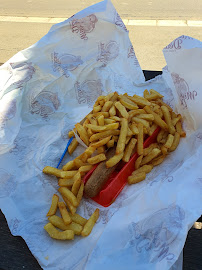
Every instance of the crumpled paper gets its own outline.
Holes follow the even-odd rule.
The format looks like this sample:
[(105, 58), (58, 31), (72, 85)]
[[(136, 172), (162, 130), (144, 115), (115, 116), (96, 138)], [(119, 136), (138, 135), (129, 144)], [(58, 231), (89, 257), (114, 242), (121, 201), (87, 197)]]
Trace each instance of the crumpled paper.
[[(68, 269), (110, 269), (149, 269), (182, 269), (182, 251), (188, 231), (202, 213), (202, 164), (202, 122), (200, 117), (202, 96), (202, 87), (200, 74), (202, 70), (200, 58), (202, 54), (201, 43), (189, 37), (183, 36), (175, 40), (163, 50), (168, 65), (163, 70), (163, 75), (146, 82), (129, 38), (126, 27), (110, 1), (103, 1), (78, 13), (67, 20), (52, 27), (47, 35), (31, 47), (16, 54), (0, 68), (0, 207), (5, 215), (12, 234), (22, 236), (43, 269), (57, 270)], [(98, 206), (100, 210), (100, 216), (91, 234), (87, 238), (75, 237), (74, 241), (64, 242), (51, 239), (43, 228), (47, 221), (46, 214), (50, 206), (52, 195), (57, 192), (57, 180), (41, 173), (45, 165), (56, 166), (65, 148), (68, 139), (67, 132), (90, 111), (97, 96), (115, 91), (142, 95), (145, 88), (149, 89), (153, 88), (163, 94), (165, 102), (183, 115), (187, 137), (182, 139), (176, 151), (171, 153), (162, 164), (154, 168), (143, 182), (130, 186), (126, 186), (117, 199), (110, 207), (104, 208), (89, 199), (83, 199), (78, 212), (87, 219)], [(77, 156), (84, 149), (80, 145), (71, 158), (67, 156), (62, 164)]]

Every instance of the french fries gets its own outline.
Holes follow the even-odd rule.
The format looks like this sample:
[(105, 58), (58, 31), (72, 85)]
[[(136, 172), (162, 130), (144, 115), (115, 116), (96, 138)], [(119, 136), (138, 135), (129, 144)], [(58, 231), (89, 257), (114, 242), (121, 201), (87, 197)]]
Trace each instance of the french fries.
[(117, 143), (116, 154), (119, 154), (123, 152), (125, 147), (126, 138), (128, 130), (128, 123), (127, 119), (123, 118), (121, 122), (121, 128), (118, 142)]
[(161, 152), (161, 150), (157, 148), (154, 148), (149, 154), (142, 159), (141, 165), (144, 165), (148, 163), (153, 159), (158, 156)]
[(109, 168), (114, 166), (123, 158), (124, 152), (121, 153), (113, 156), (113, 157), (106, 161), (106, 167)]
[[(81, 124), (77, 123), (75, 126), (79, 134), (81, 139), (87, 146), (89, 145), (89, 141), (87, 132), (86, 130)], [(86, 126), (88, 126), (87, 124)]]
[(116, 101), (115, 106), (120, 113), (122, 117), (126, 118), (127, 120), (129, 116), (127, 111), (125, 107), (119, 102), (117, 102)]
[(106, 157), (104, 153), (103, 153), (101, 154), (100, 154), (96, 156), (92, 157), (87, 160), (88, 163), (93, 165), (105, 160), (106, 160)]
[(47, 216), (51, 216), (55, 214), (57, 210), (59, 199), (58, 195), (54, 194), (52, 198), (52, 203), (50, 208), (47, 214)]
[[(56, 176), (58, 179), (59, 191), (62, 196), (64, 202), (59, 202), (59, 197), (54, 193), (51, 206), (47, 214), (49, 222), (44, 228), (53, 238), (64, 240), (73, 239), (75, 235), (88, 236), (91, 232), (99, 216), (99, 209), (97, 209), (88, 220), (75, 213), (80, 205), (84, 191), (87, 193), (84, 187), (83, 177), (93, 168), (95, 164), (101, 163), (102, 169), (111, 173), (120, 161), (129, 162), (133, 154), (137, 151), (138, 157), (135, 162), (134, 170), (127, 180), (129, 185), (138, 183), (144, 180), (153, 167), (161, 164), (169, 153), (175, 150), (179, 144), (181, 137), (185, 137), (186, 135), (182, 128), (182, 118), (180, 114), (174, 113), (171, 107), (162, 101), (163, 95), (152, 89), (149, 92), (146, 88), (143, 98), (137, 95), (129, 96), (128, 94), (120, 95), (117, 92), (111, 93), (106, 96), (100, 96), (95, 103), (91, 112), (67, 134), (74, 138), (67, 150), (71, 156), (79, 144), (79, 137), (87, 146), (86, 150), (73, 160), (69, 161), (63, 166), (62, 170), (47, 166), (43, 169), (43, 173)], [(144, 141), (155, 132), (156, 128), (160, 129), (155, 142), (144, 148)], [(61, 217), (55, 215), (58, 207)], [(95, 174), (96, 181), (100, 180)], [(57, 231), (57, 228), (63, 231)], [(119, 165), (115, 168), (119, 169)], [(121, 169), (123, 163), (120, 166)]]
[(128, 177), (128, 184), (133, 184), (138, 183), (142, 181), (146, 178), (146, 173), (145, 172), (141, 172), (139, 173), (138, 173), (134, 175)]
[(82, 229), (81, 235), (84, 237), (88, 236), (91, 232), (96, 222), (99, 217), (99, 209), (96, 209), (94, 213), (91, 216), (84, 226), (83, 231)]
[(58, 207), (60, 211), (62, 218), (65, 224), (66, 225), (70, 224), (72, 222), (71, 217), (70, 217), (64, 202), (58, 202)]
[(72, 220), (71, 219), (71, 223), (67, 225), (65, 224), (63, 219), (55, 215), (48, 218), (48, 219), (52, 225), (60, 229), (61, 230), (65, 231), (66, 230), (72, 230), (76, 235), (80, 235), (83, 228), (82, 225)]
[(137, 142), (137, 151), (138, 155), (143, 155), (143, 125), (142, 123), (138, 123), (138, 127)]
[(128, 162), (130, 158), (136, 144), (137, 140), (138, 139), (132, 138), (126, 148), (124, 153), (123, 160), (124, 162)]
[(43, 173), (53, 175), (57, 177), (64, 178), (72, 178), (77, 172), (76, 170), (72, 171), (64, 171), (54, 168), (50, 166), (46, 166), (43, 170)]
[(52, 238), (60, 240), (73, 240), (74, 238), (74, 234), (73, 230), (68, 230), (62, 231), (62, 232), (57, 230), (51, 223), (49, 223), (45, 225), (44, 228), (50, 236)]
[(75, 196), (68, 188), (64, 187), (60, 187), (58, 190), (61, 194), (62, 195), (75, 207), (79, 206), (78, 205), (77, 198)]

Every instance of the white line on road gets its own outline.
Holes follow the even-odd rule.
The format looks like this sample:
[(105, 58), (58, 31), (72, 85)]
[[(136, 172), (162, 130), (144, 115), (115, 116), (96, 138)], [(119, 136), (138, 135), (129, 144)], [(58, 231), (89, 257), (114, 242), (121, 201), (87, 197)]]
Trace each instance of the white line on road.
[[(181, 26), (198, 27), (202, 27), (202, 21), (186, 20), (144, 20), (128, 19), (124, 19), (123, 17), (123, 21), (125, 25), (138, 26), (159, 26), (163, 27), (164, 26), (177, 27)], [(4, 16), (0, 16), (0, 22), (13, 22), (32, 23), (48, 23), (53, 24), (62, 22), (68, 19), (66, 18), (61, 18), (41, 17), (30, 17)]]

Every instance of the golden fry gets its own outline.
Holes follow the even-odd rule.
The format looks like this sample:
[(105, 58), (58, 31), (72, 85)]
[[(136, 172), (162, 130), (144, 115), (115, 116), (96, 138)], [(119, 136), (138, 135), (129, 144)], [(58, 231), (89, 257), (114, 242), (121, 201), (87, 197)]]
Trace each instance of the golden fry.
[(142, 123), (138, 123), (138, 129), (139, 133), (137, 135), (137, 151), (138, 155), (143, 155), (143, 125)]
[(65, 171), (68, 171), (74, 169), (74, 161), (72, 161), (74, 160), (70, 161), (64, 165), (62, 169)]
[(99, 115), (97, 118), (97, 119), (99, 126), (104, 126), (104, 116), (103, 115)]
[(84, 162), (78, 158), (77, 157), (74, 161), (74, 164), (77, 169), (78, 169), (85, 164), (84, 163)]
[(106, 167), (109, 168), (114, 166), (123, 158), (124, 152), (121, 153), (117, 155), (114, 155), (113, 157), (106, 161)]
[(177, 126), (176, 125), (178, 122), (179, 121), (181, 120), (181, 116), (179, 113), (176, 117), (172, 118), (172, 122), (173, 126)]
[[(105, 151), (105, 146), (101, 146), (97, 148), (98, 155), (99, 154), (106, 152)], [(107, 142), (107, 144), (108, 144), (108, 143)]]
[(123, 152), (125, 148), (126, 136), (127, 136), (128, 128), (128, 123), (127, 119), (123, 118), (121, 122), (121, 128), (119, 138), (117, 144), (116, 150), (116, 154), (119, 154)]
[(141, 172), (139, 173), (138, 173), (134, 175), (128, 177), (128, 184), (133, 184), (138, 183), (142, 181), (146, 178), (146, 173), (145, 172)]
[(61, 186), (72, 187), (72, 186), (74, 182), (74, 178), (69, 179), (61, 178), (58, 180), (58, 185)]
[(143, 155), (142, 155), (138, 157), (135, 163), (135, 169), (137, 170), (139, 168), (143, 158)]
[(117, 102), (119, 101), (115, 102), (115, 106), (120, 113), (122, 117), (126, 118), (127, 120), (129, 116), (127, 111), (123, 105), (119, 102)]
[(121, 122), (121, 118), (120, 118), (116, 116), (111, 116), (110, 119), (115, 120), (117, 122)]
[(88, 236), (91, 232), (96, 222), (99, 217), (99, 209), (96, 209), (95, 211), (88, 220), (84, 226), (83, 231), (82, 229), (81, 235), (84, 237)]
[(127, 145), (132, 137), (133, 136), (127, 136), (126, 139), (125, 145)]
[(64, 171), (48, 166), (47, 166), (43, 169), (43, 173), (48, 174), (50, 174), (60, 178), (71, 178), (75, 175), (76, 171)]
[(133, 121), (136, 123), (142, 123), (143, 125), (146, 129), (150, 127), (149, 122), (146, 120), (135, 117), (133, 117), (132, 120)]
[(141, 107), (148, 106), (151, 104), (148, 100), (144, 98), (137, 95), (133, 95), (133, 97), (128, 96), (129, 99), (134, 102), (139, 106)]
[(70, 154), (71, 156), (73, 152), (74, 152), (78, 145), (79, 144), (77, 140), (76, 139), (75, 137), (69, 146), (68, 149), (69, 156)]
[(75, 137), (75, 134), (73, 133), (76, 133), (76, 129), (74, 128), (73, 130), (69, 131), (68, 136), (69, 138), (74, 137)]
[(120, 103), (126, 108), (130, 110), (138, 109), (138, 108), (137, 104), (134, 103), (130, 100), (128, 99), (127, 101), (124, 97), (123, 99), (124, 95), (121, 99), (120, 97)]
[(160, 143), (164, 136), (167, 132), (165, 130), (161, 129), (157, 136), (157, 142)]
[[(60, 229), (61, 230), (65, 231), (66, 229), (67, 231), (67, 225), (65, 225), (64, 220), (60, 217), (56, 216), (58, 215), (54, 215), (48, 218), (48, 219), (52, 225)], [(71, 220), (71, 217), (70, 218)]]
[(74, 222), (81, 225), (82, 226), (84, 226), (86, 223), (87, 221), (88, 220), (82, 217), (78, 214), (75, 213), (74, 215), (70, 213), (69, 213), (72, 220)]
[[(86, 130), (81, 124), (77, 123), (75, 126), (77, 130), (82, 141), (88, 146), (89, 144), (88, 135)], [(86, 124), (86, 127), (89, 127), (87, 126), (91, 124)]]
[(107, 119), (104, 119), (104, 125), (111, 124), (117, 122), (115, 120), (109, 119), (105, 118)]
[(153, 123), (149, 130), (148, 134), (149, 134), (150, 137), (156, 129), (157, 127), (158, 126), (154, 123)]
[(128, 162), (130, 159), (132, 153), (136, 144), (137, 140), (134, 138), (132, 138), (127, 146), (125, 150), (124, 155), (122, 160), (125, 162)]
[(118, 142), (118, 140), (119, 136), (114, 136), (111, 138), (115, 141), (113, 142)]
[[(97, 121), (93, 114), (89, 114), (88, 116), (87, 114), (87, 118), (91, 124), (96, 125), (97, 125)], [(87, 124), (89, 124), (88, 122)]]
[[(63, 220), (63, 219), (55, 215), (56, 216), (53, 216), (49, 218), (48, 219), (52, 225), (64, 231), (65, 230), (72, 230), (76, 235), (80, 235), (83, 228), (82, 228), (81, 224), (74, 222), (76, 221), (71, 222), (71, 224), (66, 225)], [(70, 212), (69, 215), (71, 215)]]
[(168, 126), (161, 118), (157, 113), (153, 112), (149, 106), (145, 106), (144, 108), (148, 114), (153, 114), (154, 118), (154, 123), (155, 123), (163, 129), (167, 131), (168, 130)]
[(162, 151), (157, 148), (154, 148), (149, 154), (142, 159), (142, 161), (141, 165), (146, 165), (144, 164), (148, 163), (153, 159), (158, 156), (161, 152)]
[(118, 97), (118, 93), (116, 92), (114, 92), (112, 98), (111, 96), (110, 101), (114, 102), (117, 101)]
[(144, 109), (137, 109), (135, 110), (131, 110), (128, 112), (129, 116), (129, 119), (127, 120), (131, 121), (132, 117), (133, 117), (140, 114), (145, 114), (146, 113)]
[(116, 116), (116, 109), (114, 105), (110, 108), (109, 113), (110, 117)]
[(83, 181), (81, 181), (81, 184), (77, 194), (77, 198), (78, 204), (79, 205), (82, 198), (83, 197), (84, 185)]
[(186, 137), (186, 133), (185, 132), (182, 128), (182, 124), (181, 121), (180, 121), (176, 123), (176, 129), (177, 133), (179, 133), (181, 137)]
[(79, 206), (78, 205), (77, 198), (75, 196), (68, 188), (64, 187), (60, 187), (58, 190), (61, 194), (62, 195), (75, 207)]
[(167, 107), (165, 106), (161, 106), (161, 109), (163, 113), (166, 124), (167, 122), (169, 133), (170, 131), (170, 134), (174, 135), (175, 131), (175, 129), (172, 123), (171, 116), (171, 115)]
[(149, 121), (153, 121), (154, 120), (154, 116), (151, 114), (140, 114), (135, 117), (137, 118), (143, 119)]
[[(74, 181), (74, 183), (71, 190), (74, 195), (76, 196), (80, 187), (81, 183), (81, 175), (79, 171), (78, 171), (76, 175), (73, 177)], [(78, 205), (73, 205), (76, 206)]]
[(154, 148), (158, 148), (158, 144), (157, 143), (154, 143), (150, 144), (150, 146), (146, 148), (144, 148), (143, 152), (143, 156), (147, 156)]
[(137, 170), (133, 171), (132, 175), (135, 175), (139, 173), (144, 172), (147, 174), (148, 173), (153, 169), (153, 165), (149, 164), (150, 165), (145, 165), (138, 168)]
[(106, 118), (109, 117), (109, 112), (98, 112), (93, 114), (95, 115), (93, 116), (97, 117), (101, 115), (102, 115)]
[(47, 216), (51, 216), (55, 214), (57, 210), (59, 199), (58, 195), (54, 194), (52, 198), (52, 203), (50, 208), (47, 214)]
[(94, 134), (90, 128), (87, 128), (87, 133), (89, 138)]
[(93, 165), (101, 162), (102, 161), (106, 160), (106, 157), (104, 153), (97, 155), (88, 159), (87, 161), (89, 164), (93, 164)]
[(103, 113), (104, 112), (108, 112), (112, 106), (113, 104), (113, 102), (112, 101), (109, 101), (105, 102), (105, 103), (102, 108)]
[(165, 155), (162, 155), (156, 158), (151, 161), (151, 164), (154, 166), (160, 165), (164, 160), (165, 159)]
[(90, 124), (87, 125), (88, 128), (91, 128), (92, 131), (97, 132), (102, 132), (104, 131), (117, 129), (119, 127), (119, 123), (113, 123), (111, 124), (110, 124), (102, 126), (98, 126)]
[(120, 131), (115, 129), (116, 130), (109, 130), (102, 132), (97, 133), (91, 136), (90, 138), (90, 142), (96, 141), (107, 137), (111, 135), (119, 135), (120, 133)]
[(111, 135), (107, 137), (102, 139), (99, 141), (95, 143), (92, 143), (91, 146), (97, 149), (99, 147), (104, 145), (111, 139)]
[(58, 206), (63, 220), (65, 224), (66, 225), (70, 224), (72, 221), (67, 210), (66, 206), (64, 202), (58, 202)]
[(134, 135), (136, 135), (140, 132), (139, 131), (137, 127), (136, 123), (132, 123), (132, 126), (131, 124), (130, 128)]
[(44, 228), (47, 231), (51, 238), (57, 239), (60, 240), (73, 240), (74, 238), (74, 232), (71, 230), (61, 231), (63, 232), (58, 231), (51, 223), (49, 223), (45, 225)]
[(174, 136), (174, 140), (172, 145), (170, 149), (169, 147), (169, 151), (173, 151), (176, 150), (177, 146), (179, 145), (180, 139), (180, 135), (177, 131)]
[(88, 164), (88, 165), (81, 166), (79, 169), (79, 171), (82, 177), (84, 175), (93, 168), (93, 166)]
[(129, 126), (128, 129), (127, 136), (132, 136), (133, 134), (132, 130), (131, 130)]
[(167, 149), (164, 145), (161, 147), (161, 151), (163, 155), (167, 155), (168, 147)]
[(76, 210), (76, 207), (72, 205), (70, 201), (63, 195), (62, 194), (63, 199), (65, 202), (67, 206), (72, 214), (75, 214)]
[(93, 112), (96, 113), (100, 111), (101, 111), (102, 107), (99, 105), (93, 107)]
[(110, 148), (114, 146), (114, 139), (112, 139), (108, 141), (107, 144), (107, 148)]
[(167, 140), (164, 146), (164, 147), (169, 148), (172, 146), (174, 140), (174, 136), (170, 134), (169, 134), (167, 138)]

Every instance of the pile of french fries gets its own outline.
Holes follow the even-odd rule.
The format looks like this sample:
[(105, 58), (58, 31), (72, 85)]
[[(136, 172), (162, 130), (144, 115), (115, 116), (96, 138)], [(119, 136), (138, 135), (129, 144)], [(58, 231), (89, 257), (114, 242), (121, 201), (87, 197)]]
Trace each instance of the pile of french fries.
[[(181, 137), (185, 137), (186, 135), (182, 128), (181, 115), (174, 112), (170, 106), (163, 102), (163, 96), (152, 88), (149, 93), (148, 89), (144, 91), (144, 98), (137, 95), (129, 96), (128, 94), (120, 95), (117, 92), (111, 93), (106, 96), (100, 96), (95, 103), (92, 112), (86, 116), (84, 120), (76, 124), (74, 129), (68, 133), (69, 137), (75, 137), (67, 150), (71, 156), (79, 144), (74, 134), (77, 134), (87, 147), (87, 148), (81, 155), (70, 161), (60, 170), (48, 166), (44, 168), (43, 172), (58, 177), (59, 191), (65, 202), (59, 202), (59, 197), (54, 193), (51, 207), (47, 215), (50, 222), (44, 227), (51, 237), (58, 239), (73, 239), (75, 234), (85, 236), (89, 235), (99, 216), (99, 209), (96, 209), (92, 216), (87, 220), (76, 214), (76, 210), (79, 205), (83, 195), (84, 185), (82, 179), (93, 167), (96, 164), (106, 160), (106, 152), (109, 148), (116, 147), (115, 155), (105, 162), (107, 168), (113, 167), (121, 161), (128, 162), (133, 154), (137, 151), (138, 157), (135, 163), (134, 172), (128, 178), (128, 184), (134, 184), (146, 179), (146, 174), (150, 172), (154, 166), (160, 165), (168, 154), (176, 149), (179, 143)], [(145, 148), (142, 146), (146, 137), (151, 136), (158, 127), (160, 127), (156, 142)], [(62, 217), (54, 215), (58, 207)], [(63, 231), (58, 231), (55, 227), (56, 227)]]

